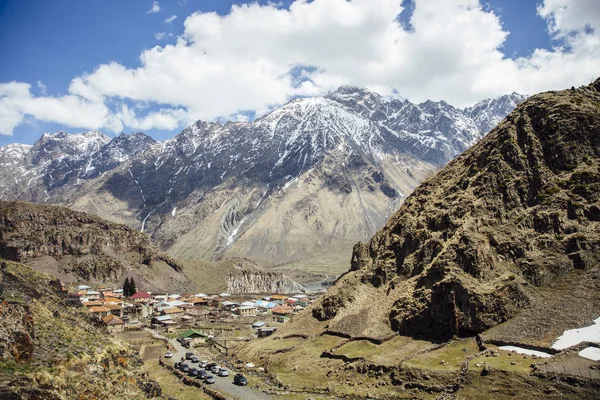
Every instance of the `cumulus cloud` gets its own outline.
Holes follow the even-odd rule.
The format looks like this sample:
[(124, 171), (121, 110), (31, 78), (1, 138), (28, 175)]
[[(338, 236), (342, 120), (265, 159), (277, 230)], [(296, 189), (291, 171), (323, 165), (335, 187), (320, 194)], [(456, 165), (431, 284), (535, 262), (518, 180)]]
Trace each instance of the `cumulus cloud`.
[(154, 1), (152, 4), (152, 7), (146, 12), (150, 14), (153, 13), (158, 13), (161, 9), (160, 5), (159, 5), (158, 1)]
[(164, 22), (168, 24), (169, 24), (177, 18), (177, 16), (175, 15), (171, 15), (171, 16), (165, 19)]
[[(399, 1), (345, 0), (317, 0), (310, 2), (297, 0), (287, 10), (273, 3), (265, 4), (234, 5), (226, 16), (210, 12), (197, 12), (185, 18), (184, 33), (174, 43), (143, 50), (138, 68), (129, 68), (115, 62), (100, 65), (91, 73), (75, 77), (69, 87), (67, 96), (47, 99), (63, 104), (70, 101), (77, 107), (96, 110), (94, 128), (174, 129), (197, 119), (214, 119), (226, 116), (238, 119), (250, 112), (260, 113), (287, 101), (290, 97), (325, 94), (343, 84), (367, 87), (386, 95), (397, 95), (416, 101), (443, 99), (457, 106), (465, 106), (485, 98), (513, 91), (529, 93), (587, 83), (598, 74), (600, 62), (599, 8), (586, 0), (545, 0), (538, 7), (538, 15), (546, 20), (550, 32), (559, 44), (551, 50), (536, 49), (531, 56), (512, 59), (502, 54), (502, 47), (509, 33), (504, 30), (499, 16), (476, 0), (415, 0), (407, 30), (396, 18), (403, 11)], [(40, 111), (10, 104), (0, 112), (0, 131), (9, 133), (25, 114), (35, 115)], [(108, 108), (104, 104), (113, 99), (158, 104), (161, 110), (137, 114), (127, 107)], [(36, 103), (41, 100), (27, 93), (20, 98)], [(156, 40), (166, 39), (167, 33), (156, 33)], [(5, 95), (0, 102), (15, 100), (10, 95)], [(74, 120), (65, 125), (81, 127)], [(104, 119), (98, 117), (104, 109)]]

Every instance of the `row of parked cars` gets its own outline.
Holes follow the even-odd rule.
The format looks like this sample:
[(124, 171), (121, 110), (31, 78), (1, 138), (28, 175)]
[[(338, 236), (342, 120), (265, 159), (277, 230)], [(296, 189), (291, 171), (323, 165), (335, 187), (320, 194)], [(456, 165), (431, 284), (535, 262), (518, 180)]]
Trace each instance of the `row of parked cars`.
[[(192, 363), (190, 364), (198, 364), (198, 368), (188, 365), (183, 359), (180, 361), (175, 363), (174, 367), (187, 374), (190, 376), (203, 380), (206, 384), (211, 384), (215, 382), (215, 378), (206, 371), (209, 371), (220, 377), (229, 377), (229, 371), (226, 367), (222, 367), (214, 363), (210, 363), (204, 360), (202, 361), (195, 355), (191, 352), (187, 352), (184, 358)], [(234, 384), (244, 386), (248, 384), (248, 380), (243, 375), (238, 373), (234, 377)]]

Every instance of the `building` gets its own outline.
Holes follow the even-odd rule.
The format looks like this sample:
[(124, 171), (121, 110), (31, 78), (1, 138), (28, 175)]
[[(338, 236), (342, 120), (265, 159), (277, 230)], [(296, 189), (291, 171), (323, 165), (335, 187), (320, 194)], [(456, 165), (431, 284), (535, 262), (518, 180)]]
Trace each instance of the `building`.
[(257, 300), (255, 303), (255, 304), (258, 309), (265, 310), (270, 310), (275, 307), (277, 306), (277, 304), (272, 302), (270, 302), (263, 300)]
[(100, 319), (103, 317), (107, 316), (110, 312), (111, 311), (107, 308), (103, 306), (94, 306), (89, 308), (90, 313), (94, 314), (95, 315)]
[(270, 336), (278, 329), (275, 327), (264, 327), (257, 329), (257, 335), (259, 338), (264, 337)]
[(266, 326), (266, 322), (262, 321), (258, 321), (252, 324), (252, 328), (257, 329), (261, 328)]
[(231, 310), (239, 305), (240, 304), (235, 302), (229, 301), (225, 301), (221, 302), (221, 307), (222, 309), (231, 311)]
[(180, 336), (183, 340), (191, 342), (193, 346), (194, 345), (205, 343), (206, 339), (208, 335), (207, 335), (200, 331), (193, 329), (189, 329), (183, 332), (182, 332)]
[(134, 301), (139, 303), (142, 302), (148, 302), (151, 298), (152, 297), (149, 293), (145, 292), (136, 292), (135, 294), (130, 297), (130, 299)]
[(203, 306), (204, 306), (208, 305), (208, 301), (204, 298), (193, 298), (189, 300), (188, 303), (192, 304), (194, 307)]
[(122, 317), (122, 309), (121, 305), (113, 303), (106, 303), (102, 306), (108, 309), (110, 314), (111, 314), (118, 317)]
[(172, 316), (185, 313), (184, 312), (184, 310), (180, 308), (176, 307), (170, 307), (161, 310), (161, 315), (168, 315)]
[(108, 314), (108, 315), (102, 318), (102, 320), (107, 329), (109, 333), (120, 332), (124, 331), (124, 327), (125, 325), (123, 321), (118, 317), (111, 314)]
[(288, 299), (288, 297), (287, 295), (279, 294), (274, 294), (270, 296), (270, 301), (276, 301), (278, 300), (283, 302), (284, 301), (287, 299)]
[(152, 324), (158, 325), (164, 328), (169, 332), (174, 332), (176, 327), (177, 327), (177, 324), (170, 315), (164, 315), (160, 316), (157, 316), (152, 318)]
[(275, 307), (271, 309), (272, 314), (276, 315), (285, 316), (292, 313), (293, 312), (293, 308), (291, 306), (287, 305), (281, 305)]
[(257, 308), (253, 306), (239, 306), (236, 310), (237, 314), (243, 317), (250, 316), (256, 316), (257, 314)]

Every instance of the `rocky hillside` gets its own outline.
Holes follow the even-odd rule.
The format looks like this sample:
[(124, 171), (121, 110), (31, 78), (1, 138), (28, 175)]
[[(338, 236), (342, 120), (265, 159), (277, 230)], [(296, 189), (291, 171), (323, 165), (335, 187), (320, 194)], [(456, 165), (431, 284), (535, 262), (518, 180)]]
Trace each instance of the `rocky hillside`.
[[(314, 317), (328, 323), (329, 329), (354, 336), (380, 337), (393, 333), (408, 335), (445, 338), (454, 335), (470, 335), (481, 332), (510, 319), (528, 307), (541, 307), (537, 300), (540, 290), (574, 271), (584, 280), (598, 274), (600, 258), (600, 79), (586, 88), (538, 94), (521, 105), (484, 139), (450, 163), (435, 176), (420, 186), (369, 243), (360, 243), (354, 248), (351, 271), (343, 277), (312, 311)], [(578, 313), (591, 312), (581, 318), (598, 317), (598, 303), (589, 308), (587, 303), (600, 284), (596, 281), (581, 296), (581, 304), (572, 304), (565, 310), (571, 323)], [(373, 310), (373, 301), (382, 306)]]
[[(123, 135), (111, 140), (96, 132), (66, 136), (62, 133), (44, 136), (33, 146), (11, 145), (0, 149), (0, 198), (62, 204), (131, 226), (148, 234), (165, 250), (180, 258), (212, 260), (236, 257), (253, 259), (265, 265), (287, 264), (290, 270), (300, 268), (333, 274), (344, 271), (353, 243), (371, 237), (419, 183), (483, 136), (495, 122), (503, 118), (524, 96), (513, 94), (482, 102), (469, 109), (458, 109), (444, 102), (425, 102), (421, 104), (386, 99), (375, 93), (352, 87), (342, 87), (327, 96), (297, 99), (251, 122), (197, 122), (169, 141), (157, 144), (143, 134)], [(73, 151), (79, 145), (80, 153)]]
[[(355, 245), (350, 268), (321, 299), (280, 328), (273, 336), (240, 346), (236, 354), (241, 363), (250, 361), (266, 369), (272, 379), (289, 390), (309, 392), (314, 387), (334, 396), (417, 399), (510, 399), (519, 398), (582, 399), (599, 398), (600, 387), (599, 363), (594, 357), (586, 358), (580, 350), (597, 344), (582, 343), (558, 352), (551, 346), (566, 331), (590, 326), (600, 315), (600, 79), (589, 86), (570, 90), (537, 94), (522, 104), (487, 136), (417, 188), (370, 242)], [(532, 355), (531, 349), (544, 351)]]
[(80, 309), (69, 307), (63, 304), (60, 291), (60, 282), (49, 276), (38, 272), (22, 264), (0, 260), (0, 399), (46, 399), (51, 400), (85, 398), (108, 399), (125, 398), (138, 399), (161, 398), (161, 387), (140, 371), (141, 360), (133, 351), (99, 331), (89, 314)]
[(122, 283), (126, 277), (134, 277), (139, 289), (167, 290), (179, 289), (190, 285), (179, 263), (153, 246), (148, 237), (126, 226), (109, 222), (94, 216), (60, 207), (20, 202), (12, 202), (0, 201), (0, 258), (28, 263), (63, 280), (113, 284)]

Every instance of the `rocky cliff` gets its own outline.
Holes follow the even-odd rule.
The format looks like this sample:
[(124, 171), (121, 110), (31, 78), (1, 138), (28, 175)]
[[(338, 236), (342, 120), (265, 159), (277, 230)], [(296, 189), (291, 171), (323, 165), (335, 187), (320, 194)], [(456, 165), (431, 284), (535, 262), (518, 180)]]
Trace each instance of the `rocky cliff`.
[(119, 284), (127, 277), (134, 277), (140, 289), (178, 289), (189, 286), (186, 278), (179, 263), (153, 246), (148, 237), (126, 226), (109, 222), (94, 216), (60, 207), (20, 202), (10, 202), (0, 201), (0, 258), (33, 264), (39, 270), (49, 272), (62, 279)]
[[(576, 89), (538, 94), (523, 103), (485, 138), (451, 162), (435, 176), (419, 186), (369, 243), (360, 243), (354, 247), (350, 272), (341, 278), (312, 311), (314, 318), (326, 322), (328, 330), (352, 336), (364, 336), (381, 339), (397, 333), (419, 337), (444, 338), (454, 335), (474, 335), (510, 319), (524, 310), (535, 309), (547, 315), (545, 327), (538, 329), (538, 339), (578, 316), (582, 318), (598, 318), (598, 270), (600, 263), (600, 79), (588, 86)], [(565, 318), (552, 318), (552, 310), (544, 310), (543, 296), (558, 284), (578, 295), (560, 304), (560, 299), (552, 302)]]
[(273, 272), (254, 272), (244, 271), (237, 274), (230, 275), (227, 280), (227, 291), (234, 294), (245, 293), (278, 293), (287, 294), (302, 293), (306, 292), (306, 288), (296, 282), (285, 275)]

